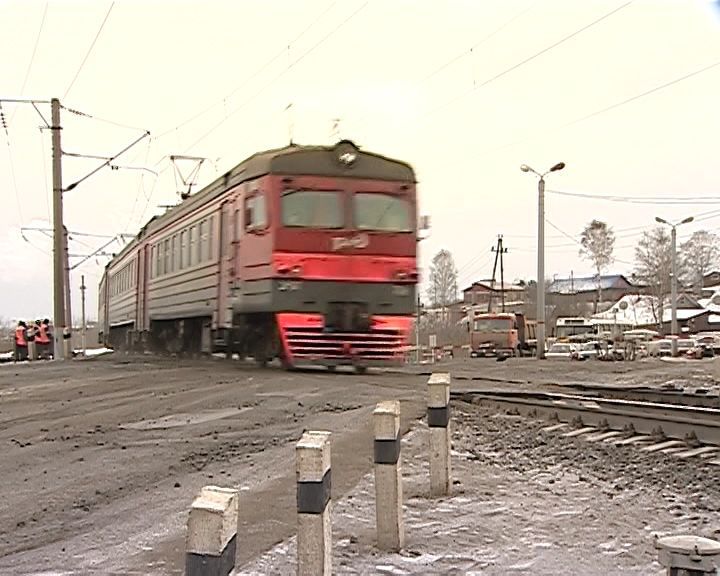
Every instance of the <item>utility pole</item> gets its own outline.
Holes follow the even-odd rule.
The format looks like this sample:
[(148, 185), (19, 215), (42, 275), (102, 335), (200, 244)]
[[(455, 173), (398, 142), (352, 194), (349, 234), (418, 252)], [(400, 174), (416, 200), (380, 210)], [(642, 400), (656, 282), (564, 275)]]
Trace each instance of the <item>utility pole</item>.
[(505, 312), (504, 283), (503, 253), (507, 253), (507, 248), (503, 248), (503, 236), (498, 234), (497, 246), (491, 248), (491, 252), (495, 252), (495, 256), (491, 284), (491, 291), (488, 300), (488, 313), (492, 312), (492, 292), (495, 287), (495, 282), (498, 260), (500, 264), (500, 269), (501, 285), (500, 289), (501, 295), (501, 308), (502, 312)]
[(62, 180), (60, 106), (59, 100), (54, 98), (51, 102), (52, 160), (53, 184), (53, 242), (54, 246), (53, 255), (53, 295), (54, 305), (53, 320), (54, 358), (60, 360), (65, 359), (63, 335), (66, 327), (64, 277), (64, 240), (62, 196), (63, 192)]
[(86, 288), (84, 279), (84, 275), (81, 275), (81, 284), (80, 288), (81, 292), (81, 320), (82, 324), (81, 331), (81, 339), (82, 353), (84, 357), (86, 354), (86, 327), (85, 304), (85, 292)]
[(65, 346), (64, 353), (66, 358), (72, 358), (72, 323), (71, 288), (70, 275), (69, 252), (68, 244), (69, 236), (67, 228), (63, 225), (64, 251), (64, 280), (65, 302), (65, 317), (67, 329), (65, 334), (64, 345)]

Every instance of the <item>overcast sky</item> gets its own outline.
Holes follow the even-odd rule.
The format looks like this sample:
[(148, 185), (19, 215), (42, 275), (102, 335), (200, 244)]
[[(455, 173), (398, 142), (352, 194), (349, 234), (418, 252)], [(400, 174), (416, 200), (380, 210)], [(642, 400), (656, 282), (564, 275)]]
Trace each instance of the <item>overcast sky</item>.
[[(179, 199), (170, 154), (207, 157), (199, 173), (200, 187), (256, 151), (288, 143), (329, 144), (336, 139), (333, 123), (339, 117), (339, 134), (368, 150), (411, 162), (417, 172), (421, 213), (432, 216), (431, 236), (420, 244), (424, 268), (437, 250), (447, 247), (455, 256), (461, 287), (492, 274), (492, 247), (498, 234), (505, 235), (507, 280), (536, 277), (537, 179), (518, 169), (523, 162), (542, 172), (562, 160), (568, 167), (547, 177), (547, 277), (592, 274), (591, 266), (578, 256), (578, 236), (592, 218), (606, 220), (617, 232), (614, 272), (631, 273), (634, 245), (657, 215), (671, 220), (696, 215), (696, 222), (682, 228), (681, 239), (698, 229), (718, 231), (720, 224), (720, 172), (717, 161), (720, 132), (720, 8), (708, 0), (447, 0), (432, 0), (114, 1), (5, 1), (0, 2), (0, 98), (60, 99), (63, 105), (93, 118), (62, 111), (63, 151), (103, 156), (117, 153), (148, 129), (152, 134), (115, 162), (119, 165), (154, 170), (104, 169), (65, 195), (65, 221), (71, 232), (104, 235), (135, 233), (145, 221)], [(32, 105), (2, 104), (7, 133), (0, 125), (0, 189), (0, 316), (10, 319), (50, 315), (52, 308), (52, 242), (45, 234), (20, 228), (51, 226), (50, 135)], [(86, 275), (89, 316), (96, 317), (98, 281), (107, 257), (92, 258), (73, 271), (73, 316), (78, 317), (80, 273)], [(99, 161), (65, 156), (62, 173), (66, 187), (96, 167)], [(86, 255), (106, 240), (76, 235), (70, 245), (71, 254)], [(49, 105), (39, 104), (38, 109), (49, 120)]]

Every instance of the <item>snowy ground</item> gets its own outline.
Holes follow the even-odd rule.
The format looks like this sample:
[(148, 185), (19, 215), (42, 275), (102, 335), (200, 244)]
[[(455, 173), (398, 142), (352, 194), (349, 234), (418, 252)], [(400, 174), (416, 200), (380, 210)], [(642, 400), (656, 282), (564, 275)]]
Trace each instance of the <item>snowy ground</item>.
[[(454, 496), (433, 501), (428, 498), (428, 429), (421, 422), (403, 440), (406, 546), (400, 554), (381, 553), (376, 548), (373, 474), (366, 475), (351, 494), (333, 505), (333, 574), (428, 574), (568, 576), (657, 575), (664, 574), (652, 544), (655, 535), (686, 533), (720, 539), (720, 488), (717, 482), (720, 468), (700, 459), (680, 460), (668, 454), (646, 454), (631, 446), (618, 447), (562, 437), (558, 432), (539, 432), (548, 423), (507, 416), (495, 416), (479, 407), (462, 403), (454, 405), (453, 456)], [(295, 538), (290, 538), (236, 571), (236, 575), (294, 574), (296, 553)]]

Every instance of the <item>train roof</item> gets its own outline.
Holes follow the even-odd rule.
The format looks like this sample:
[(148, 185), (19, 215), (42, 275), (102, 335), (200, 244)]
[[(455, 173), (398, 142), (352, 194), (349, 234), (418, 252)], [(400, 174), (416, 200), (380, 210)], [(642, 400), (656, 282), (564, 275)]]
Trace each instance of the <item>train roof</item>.
[(245, 181), (254, 179), (271, 173), (293, 175), (315, 175), (386, 180), (415, 183), (415, 176), (412, 167), (407, 163), (374, 153), (362, 151), (351, 141), (343, 140), (334, 145), (328, 146), (291, 144), (285, 147), (255, 153), (202, 189), (168, 210), (164, 215), (152, 217), (140, 230), (137, 235), (106, 267), (133, 248), (138, 240), (157, 230), (166, 226), (221, 194), (229, 188)]

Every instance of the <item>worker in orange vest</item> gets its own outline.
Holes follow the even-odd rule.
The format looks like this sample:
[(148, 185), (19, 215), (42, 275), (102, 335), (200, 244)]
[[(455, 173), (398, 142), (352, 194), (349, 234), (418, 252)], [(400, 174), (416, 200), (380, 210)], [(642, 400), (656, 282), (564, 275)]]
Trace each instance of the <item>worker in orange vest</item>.
[(19, 321), (15, 331), (15, 353), (14, 358), (15, 362), (27, 360), (28, 356), (28, 351), (27, 328), (25, 321)]
[(54, 358), (54, 341), (52, 332), (53, 328), (51, 327), (49, 319), (43, 319), (42, 324), (45, 328), (46, 334), (48, 339), (48, 343), (47, 350), (48, 358)]
[(49, 356), (49, 348), (50, 340), (48, 334), (47, 326), (38, 320), (36, 322), (36, 335), (35, 340), (37, 348), (37, 354), (40, 359), (47, 359)]

